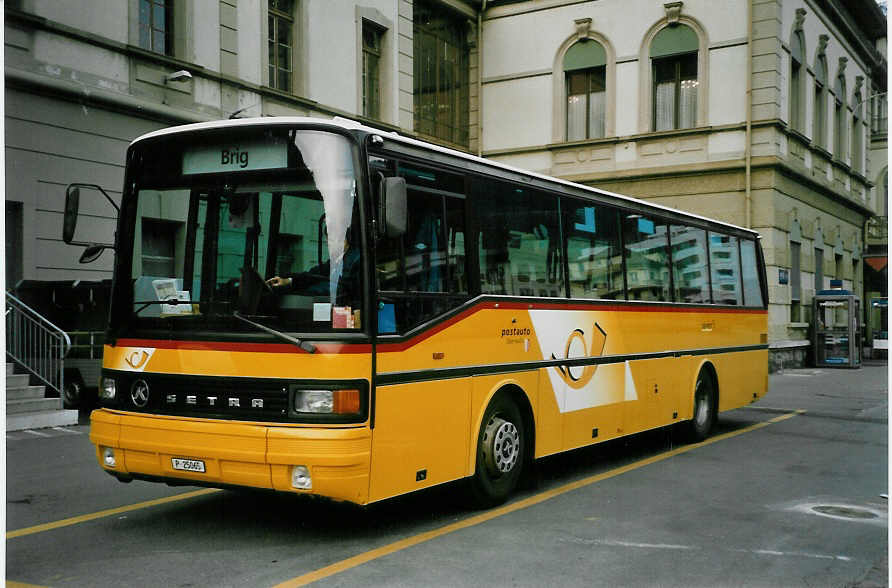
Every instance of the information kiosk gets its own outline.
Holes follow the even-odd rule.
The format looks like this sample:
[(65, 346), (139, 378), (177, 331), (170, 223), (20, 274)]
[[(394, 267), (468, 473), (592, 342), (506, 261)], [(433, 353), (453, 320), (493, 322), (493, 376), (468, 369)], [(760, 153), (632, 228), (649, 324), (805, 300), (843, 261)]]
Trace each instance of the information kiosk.
[(822, 290), (814, 297), (813, 306), (814, 327), (813, 332), (813, 342), (815, 367), (836, 367), (859, 368), (862, 362), (861, 321), (861, 302), (858, 296), (841, 288), (841, 281), (831, 280), (832, 290)]

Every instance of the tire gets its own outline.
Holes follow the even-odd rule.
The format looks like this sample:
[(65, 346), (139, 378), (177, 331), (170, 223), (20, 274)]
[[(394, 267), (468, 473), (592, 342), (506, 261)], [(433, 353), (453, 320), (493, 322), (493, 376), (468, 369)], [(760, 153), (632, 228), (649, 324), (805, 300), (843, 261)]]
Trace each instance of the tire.
[(693, 412), (693, 417), (688, 423), (687, 431), (688, 437), (692, 442), (699, 442), (705, 440), (713, 430), (717, 419), (717, 400), (712, 377), (702, 370), (698, 376), (695, 388)]
[(78, 380), (71, 380), (64, 385), (62, 397), (63, 397), (63, 406), (67, 409), (76, 409), (80, 407), (84, 399), (84, 388), (83, 383)]
[(518, 484), (526, 459), (526, 431), (521, 413), (517, 405), (507, 395), (499, 394), (491, 401), (484, 414), (478, 436), (475, 473), (470, 481), (470, 488), (473, 501), (480, 507), (490, 507), (503, 503)]

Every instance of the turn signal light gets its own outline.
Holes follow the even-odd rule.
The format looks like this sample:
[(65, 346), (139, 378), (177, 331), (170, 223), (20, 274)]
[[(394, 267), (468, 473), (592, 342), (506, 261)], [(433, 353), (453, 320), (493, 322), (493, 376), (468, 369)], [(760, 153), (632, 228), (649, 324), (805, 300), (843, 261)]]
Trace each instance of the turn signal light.
[(334, 408), (333, 412), (336, 414), (355, 414), (360, 412), (360, 391), (356, 389), (348, 389), (344, 390), (334, 390)]

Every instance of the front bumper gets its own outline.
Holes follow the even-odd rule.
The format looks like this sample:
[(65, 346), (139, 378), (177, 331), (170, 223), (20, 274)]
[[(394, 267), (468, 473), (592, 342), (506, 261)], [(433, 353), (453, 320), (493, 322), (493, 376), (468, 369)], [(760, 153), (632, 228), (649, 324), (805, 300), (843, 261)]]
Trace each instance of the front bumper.
[[(107, 471), (123, 479), (133, 478), (154, 479), (221, 487), (240, 486), (319, 495), (360, 504), (368, 503), (371, 433), (367, 427), (315, 427), (181, 418), (138, 414), (102, 409), (92, 412), (90, 438), (96, 447), (97, 461)], [(314, 482), (311, 490), (298, 490), (291, 485), (292, 468), (297, 465), (307, 466)], [(203, 474), (173, 469), (172, 458), (198, 459), (205, 463), (206, 470)], [(114, 448), (116, 459), (115, 467), (105, 466), (101, 447)]]

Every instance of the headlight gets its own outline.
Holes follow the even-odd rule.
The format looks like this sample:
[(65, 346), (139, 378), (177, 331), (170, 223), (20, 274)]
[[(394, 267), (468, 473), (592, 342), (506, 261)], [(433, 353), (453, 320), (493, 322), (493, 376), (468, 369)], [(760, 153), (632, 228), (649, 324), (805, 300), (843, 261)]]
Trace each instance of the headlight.
[(343, 415), (348, 414), (358, 414), (361, 408), (360, 401), (360, 393), (359, 389), (311, 390), (299, 389), (294, 391), (293, 404), (293, 410), (298, 413)]
[(100, 400), (114, 401), (116, 398), (116, 383), (113, 378), (103, 377), (99, 395)]

